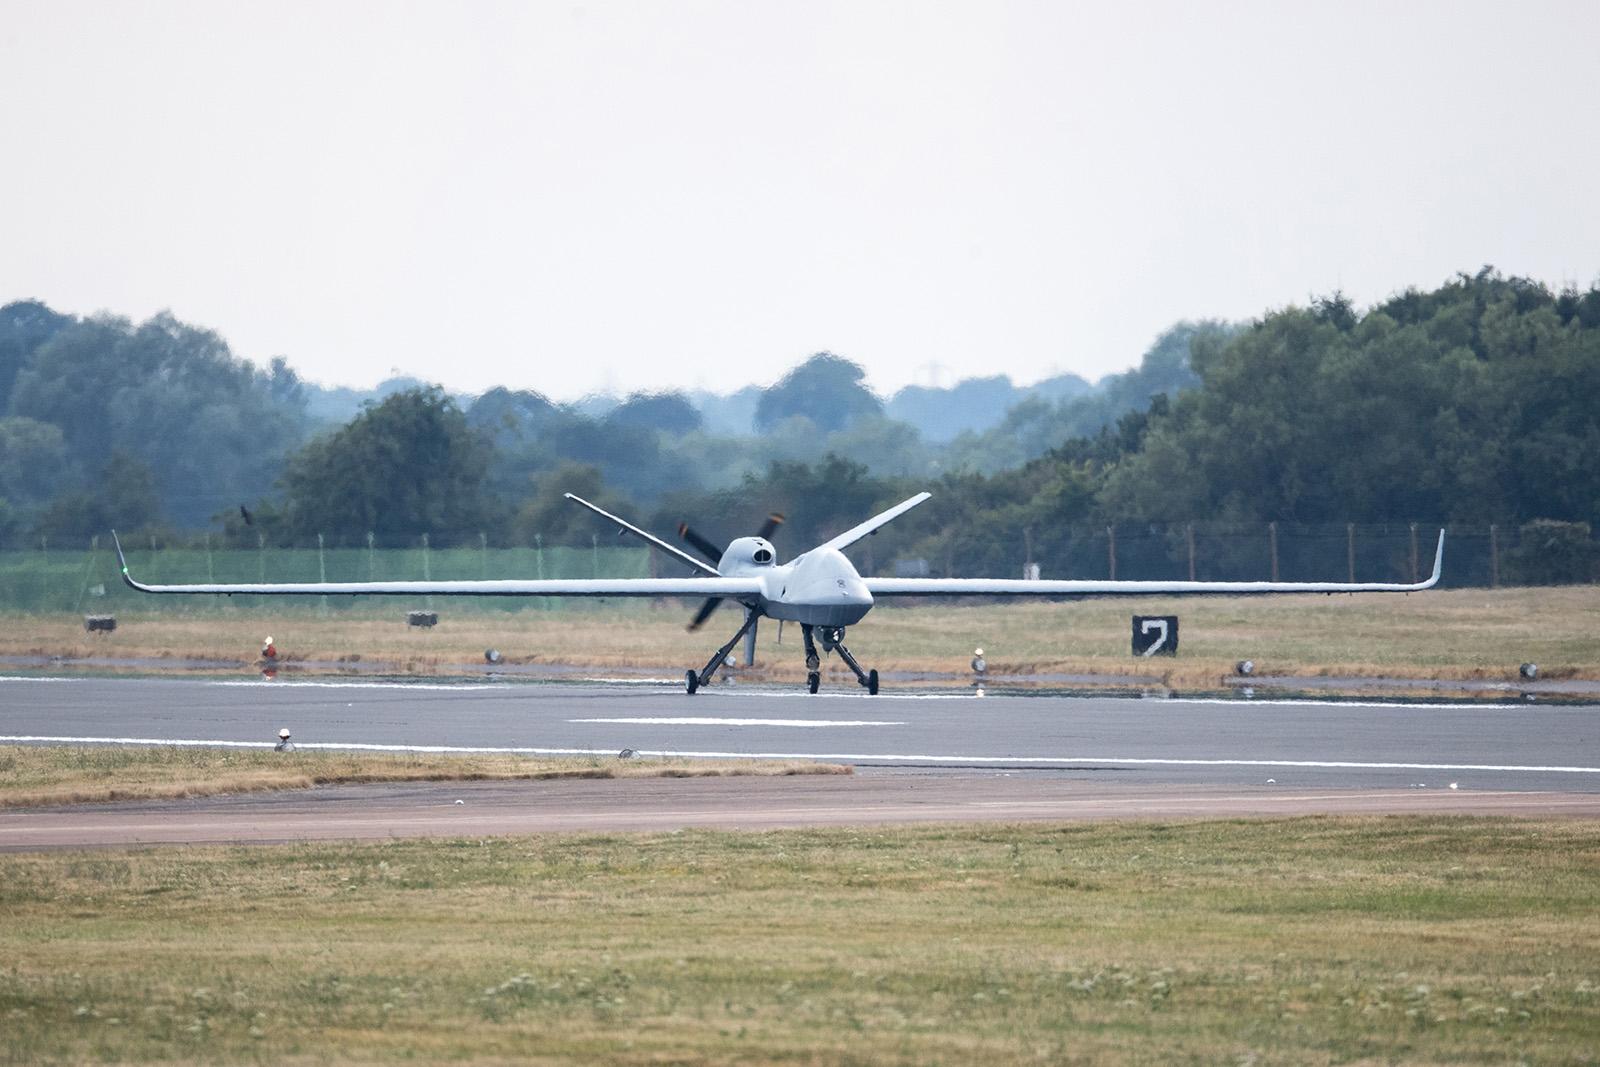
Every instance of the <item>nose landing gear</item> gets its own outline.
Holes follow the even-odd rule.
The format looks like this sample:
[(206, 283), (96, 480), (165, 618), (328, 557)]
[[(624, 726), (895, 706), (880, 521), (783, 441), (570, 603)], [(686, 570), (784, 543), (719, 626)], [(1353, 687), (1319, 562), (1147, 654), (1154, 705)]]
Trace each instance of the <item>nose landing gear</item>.
[(879, 690), (879, 675), (876, 669), (865, 671), (843, 643), (845, 632), (844, 627), (818, 627), (808, 624), (802, 624), (802, 633), (806, 654), (807, 678), (808, 690), (813, 694), (817, 692), (820, 684), (820, 663), (813, 637), (813, 630), (819, 634), (825, 651), (837, 651), (841, 658), (856, 676), (860, 685), (868, 690), (869, 695), (876, 695)]

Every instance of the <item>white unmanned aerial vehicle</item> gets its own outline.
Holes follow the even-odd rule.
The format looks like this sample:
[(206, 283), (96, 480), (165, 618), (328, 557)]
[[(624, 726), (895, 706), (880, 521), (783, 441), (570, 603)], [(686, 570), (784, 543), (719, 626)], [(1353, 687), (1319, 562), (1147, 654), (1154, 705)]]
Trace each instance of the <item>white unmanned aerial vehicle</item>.
[(825, 651), (836, 651), (871, 695), (879, 691), (878, 671), (864, 671), (843, 643), (846, 628), (862, 620), (879, 597), (1020, 596), (1073, 597), (1127, 595), (1412, 592), (1431, 588), (1440, 579), (1444, 536), (1441, 530), (1431, 577), (1415, 584), (1381, 583), (1038, 580), (965, 578), (862, 578), (842, 550), (931, 497), (924, 491), (785, 563), (778, 563), (769, 537), (782, 518), (772, 515), (759, 536), (736, 538), (724, 551), (683, 525), (679, 534), (716, 563), (702, 561), (571, 493), (565, 496), (699, 572), (699, 576), (660, 579), (500, 580), (149, 585), (133, 580), (117, 541), (119, 562), (125, 583), (140, 592), (164, 594), (553, 596), (558, 597), (707, 597), (689, 629), (696, 629), (723, 599), (739, 602), (746, 612), (742, 627), (699, 671), (686, 671), (688, 694), (707, 684), (742, 637), (752, 652), (758, 618), (767, 617), (801, 624), (810, 692), (818, 692), (821, 665), (815, 642), (819, 637)]

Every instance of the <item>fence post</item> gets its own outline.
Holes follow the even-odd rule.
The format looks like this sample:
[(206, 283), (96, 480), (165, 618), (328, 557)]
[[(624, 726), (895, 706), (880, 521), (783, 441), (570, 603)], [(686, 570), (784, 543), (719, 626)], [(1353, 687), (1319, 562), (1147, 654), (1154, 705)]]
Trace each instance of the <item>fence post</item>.
[[(542, 534), (535, 533), (536, 551), (536, 566), (537, 578), (542, 581), (545, 577), (544, 556), (542, 542)], [(550, 599), (546, 597), (539, 597), (535, 605), (538, 610), (549, 610), (551, 603)]]
[(1490, 540), (1490, 582), (1491, 588), (1499, 588), (1499, 570), (1497, 524), (1491, 524), (1489, 528)]
[(265, 538), (263, 533), (258, 532), (258, 582), (263, 584), (265, 583), (264, 562)]
[(366, 541), (368, 549), (368, 580), (374, 580), (375, 554), (374, 546), (375, 540), (375, 536), (372, 531), (368, 531), (366, 535)]
[(1356, 582), (1355, 574), (1355, 525), (1347, 522), (1347, 559), (1348, 581), (1352, 585)]
[(1418, 547), (1417, 534), (1418, 526), (1417, 522), (1411, 522), (1409, 528), (1410, 550), (1410, 561), (1411, 581), (1414, 585), (1418, 580)]
[(1275, 582), (1279, 581), (1278, 530), (1276, 521), (1271, 521), (1269, 525), (1270, 558), (1271, 572), (1271, 580)]
[(86, 559), (83, 573), (79, 584), (80, 588), (74, 611), (77, 614), (81, 614), (84, 600), (88, 590), (89, 581), (93, 573), (93, 569), (99, 546), (98, 535), (92, 535), (89, 554)]
[(207, 563), (208, 582), (215, 583), (215, 579), (211, 538), (209, 531), (206, 532), (204, 541)]
[(487, 578), (487, 541), (486, 534), (480, 530), (480, 578)]
[(598, 534), (591, 534), (592, 552), (592, 563), (593, 577), (599, 579), (598, 540)]
[[(425, 531), (422, 535), (423, 563), (424, 581), (431, 581), (430, 535)], [(430, 610), (434, 604), (430, 595), (425, 597), (425, 604)]]
[[(319, 532), (317, 536), (319, 563), (319, 582), (326, 582), (324, 544), (325, 546), (324, 535)], [(321, 595), (319, 599), (319, 613), (325, 616), (328, 612), (328, 603), (326, 595)]]
[(1196, 556), (1194, 532), (1194, 524), (1190, 521), (1186, 526), (1186, 537), (1188, 561), (1188, 577), (1191, 582), (1195, 581), (1197, 573), (1196, 566)]
[(1109, 579), (1115, 582), (1117, 567), (1116, 542), (1114, 526), (1106, 526), (1108, 537), (1108, 547)]

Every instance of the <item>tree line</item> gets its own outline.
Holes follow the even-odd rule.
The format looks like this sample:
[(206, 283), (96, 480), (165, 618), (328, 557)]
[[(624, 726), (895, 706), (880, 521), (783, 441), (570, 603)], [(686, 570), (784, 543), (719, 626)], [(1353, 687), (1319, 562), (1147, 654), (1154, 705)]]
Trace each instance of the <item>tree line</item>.
[[(1136, 369), (1093, 392), (1017, 403), (998, 425), (931, 444), (912, 426), (889, 417), (853, 362), (823, 352), (761, 393), (751, 438), (707, 432), (701, 411), (685, 395), (635, 396), (597, 416), (528, 391), (497, 389), (465, 401), (428, 386), (399, 391), (320, 433), (304, 411), (304, 388), (280, 360), (263, 372), (231, 356), (217, 337), (162, 316), (138, 326), (114, 319), (66, 320), (38, 304), (9, 305), (0, 316), (0, 517), (16, 537), (167, 521), (192, 528), (209, 521), (229, 538), (297, 542), (319, 533), (343, 543), (409, 544), (426, 532), (438, 543), (482, 537), (493, 543), (589, 544), (596, 523), (562, 499), (569, 490), (669, 531), (685, 518), (720, 540), (754, 529), (772, 509), (790, 516), (781, 539), (798, 551), (921, 488), (935, 498), (871, 540), (877, 568), (911, 557), (965, 574), (1010, 573), (1020, 542), (1036, 560), (1065, 556), (1070, 527), (1091, 523), (1186, 521), (1529, 524), (1585, 546), (1600, 500), (1600, 289), (1560, 291), (1485, 268), (1429, 291), (1409, 290), (1362, 311), (1340, 294), (1269, 312), (1250, 324), (1184, 323), (1162, 336)], [(1593, 573), (1594, 551), (1579, 547), (1574, 568)], [(218, 507), (218, 493), (248, 505)]]

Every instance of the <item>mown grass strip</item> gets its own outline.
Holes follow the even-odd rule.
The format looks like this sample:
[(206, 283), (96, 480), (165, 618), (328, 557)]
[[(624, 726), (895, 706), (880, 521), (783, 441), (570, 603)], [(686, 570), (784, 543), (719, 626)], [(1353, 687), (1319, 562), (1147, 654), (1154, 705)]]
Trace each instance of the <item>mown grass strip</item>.
[(366, 754), (319, 751), (282, 752), (166, 746), (86, 745), (82, 746), (0, 745), (0, 808), (103, 801), (173, 798), (308, 788), (318, 785), (434, 780), (756, 776), (852, 773), (848, 766), (801, 761), (718, 760), (668, 758), (528, 757), (505, 755)]
[(0, 855), (0, 1012), (9, 1062), (232, 1062), (993, 1063), (1587, 1063), (1600, 1047), (1600, 823), (1437, 818), (1314, 818), (1274, 821), (595, 835), (240, 848), (189, 848)]

